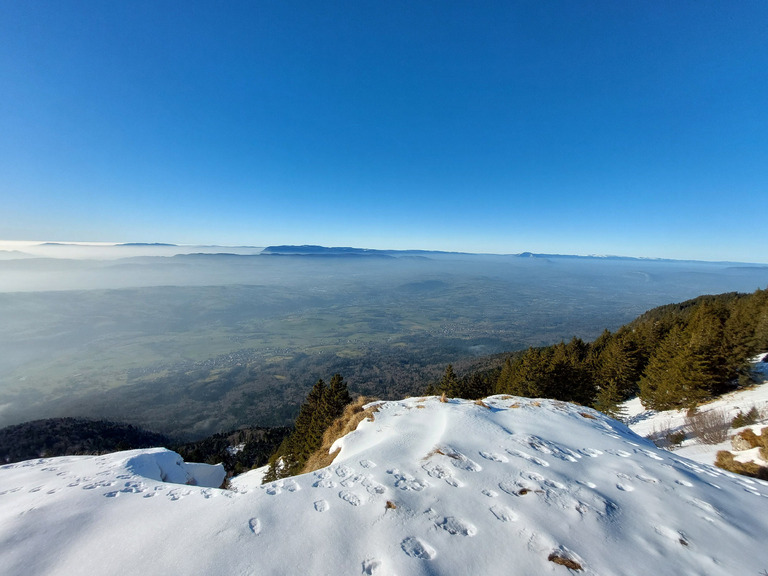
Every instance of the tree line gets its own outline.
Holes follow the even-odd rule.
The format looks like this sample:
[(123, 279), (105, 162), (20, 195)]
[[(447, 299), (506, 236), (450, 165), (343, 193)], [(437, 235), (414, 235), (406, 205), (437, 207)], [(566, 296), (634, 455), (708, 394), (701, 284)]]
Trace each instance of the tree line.
[(578, 338), (546, 347), (532, 348), (509, 355), (500, 368), (469, 374), (459, 379), (449, 364), (441, 381), (428, 387), (427, 393), (444, 393), (449, 396), (474, 399), (493, 394), (508, 394), (531, 397), (548, 397), (592, 406), (612, 416), (619, 416), (619, 404), (637, 394), (645, 407), (653, 409), (692, 408), (706, 399), (719, 395), (738, 384), (749, 382), (748, 360), (757, 353), (768, 350), (768, 290), (758, 290), (751, 294), (732, 293), (703, 296), (677, 304), (671, 304), (652, 309), (613, 333), (607, 330), (593, 342), (587, 343)]

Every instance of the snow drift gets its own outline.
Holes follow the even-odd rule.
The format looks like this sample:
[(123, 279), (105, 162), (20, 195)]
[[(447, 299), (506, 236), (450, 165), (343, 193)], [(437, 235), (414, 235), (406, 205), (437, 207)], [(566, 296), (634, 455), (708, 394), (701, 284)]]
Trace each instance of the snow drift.
[(342, 451), (331, 466), (309, 474), (259, 486), (249, 483), (250, 473), (234, 481), (234, 491), (205, 487), (199, 478), (215, 483), (216, 475), (181, 462), (173, 452), (148, 450), (93, 457), (71, 457), (30, 461), (0, 467), (0, 564), (6, 574), (374, 574), (378, 575), (455, 574), (661, 574), (756, 575), (768, 568), (764, 539), (768, 531), (768, 484), (735, 475), (664, 452), (623, 425), (589, 409), (556, 401), (497, 396), (478, 402), (426, 398), (380, 403), (373, 422), (363, 421), (356, 430), (337, 442)]

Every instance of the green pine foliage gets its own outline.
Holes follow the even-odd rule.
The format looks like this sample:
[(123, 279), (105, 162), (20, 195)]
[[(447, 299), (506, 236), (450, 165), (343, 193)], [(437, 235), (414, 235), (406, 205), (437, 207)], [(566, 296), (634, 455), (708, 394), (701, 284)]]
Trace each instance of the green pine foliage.
[(283, 441), (277, 450), (269, 459), (269, 468), (263, 482), (268, 482), (298, 474), (311, 454), (321, 447), (323, 434), (330, 424), (342, 414), (345, 406), (351, 402), (351, 396), (341, 375), (335, 374), (328, 385), (321, 379), (314, 385), (301, 407), (292, 432)]
[(744, 383), (748, 380), (748, 359), (757, 353), (768, 350), (768, 290), (758, 290), (752, 294), (729, 293), (715, 296), (703, 296), (681, 303), (662, 306), (649, 311), (613, 334), (607, 330), (592, 343), (587, 344), (576, 338), (569, 342), (541, 348), (532, 348), (505, 361), (493, 388), (493, 392), (532, 397), (546, 397), (588, 404), (613, 416), (619, 416), (618, 406), (637, 393), (645, 406), (654, 409), (691, 408), (706, 399), (723, 393), (739, 382)]

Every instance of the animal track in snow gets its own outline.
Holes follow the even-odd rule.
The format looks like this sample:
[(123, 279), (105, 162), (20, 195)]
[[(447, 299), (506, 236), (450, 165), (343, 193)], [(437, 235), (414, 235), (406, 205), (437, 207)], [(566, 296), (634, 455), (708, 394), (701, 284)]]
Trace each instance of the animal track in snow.
[(410, 557), (426, 560), (431, 560), (436, 556), (436, 552), (430, 545), (416, 537), (406, 537), (401, 543), (401, 549)]
[(327, 501), (323, 500), (319, 500), (314, 502), (314, 509), (318, 512), (324, 512), (328, 510), (329, 509), (329, 505)]
[(488, 489), (483, 489), (482, 492), (485, 496), (492, 498), (495, 498), (499, 495), (496, 491)]
[(632, 485), (628, 484), (620, 483), (616, 483), (616, 488), (621, 491), (627, 492), (631, 492), (635, 490), (635, 489)]
[(473, 536), (477, 533), (476, 527), (472, 524), (452, 516), (443, 518), (435, 524), (442, 528), (450, 534), (454, 535)]
[(584, 455), (595, 458), (603, 454), (603, 452), (597, 449), (589, 448), (583, 448), (578, 451)]
[(359, 462), (360, 466), (367, 469), (376, 467), (377, 465), (373, 462), (371, 460), (365, 459)]
[(254, 535), (259, 535), (261, 532), (262, 527), (261, 524), (260, 520), (257, 518), (251, 518), (249, 521), (249, 528)]

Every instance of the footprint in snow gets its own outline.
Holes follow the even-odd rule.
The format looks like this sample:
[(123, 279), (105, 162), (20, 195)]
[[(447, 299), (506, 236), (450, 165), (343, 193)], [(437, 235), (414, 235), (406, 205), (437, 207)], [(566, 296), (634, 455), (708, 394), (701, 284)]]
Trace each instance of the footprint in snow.
[(616, 488), (621, 491), (627, 492), (631, 492), (635, 490), (635, 489), (632, 485), (628, 484), (620, 483), (616, 483)]
[(480, 451), (479, 453), (481, 457), (488, 460), (503, 463), (508, 462), (508, 458), (501, 454), (490, 452)]
[(393, 475), (395, 479), (395, 487), (399, 489), (407, 491), (409, 490), (416, 491), (420, 491), (429, 486), (427, 482), (417, 479), (411, 475), (406, 473), (400, 473), (399, 469), (395, 468), (387, 471), (387, 473)]
[(257, 518), (251, 518), (249, 521), (249, 528), (251, 532), (255, 535), (259, 535), (261, 531), (262, 528), (260, 520)]
[(347, 490), (342, 490), (339, 494), (339, 498), (347, 502), (353, 506), (358, 506), (362, 504), (362, 501), (359, 496), (352, 492)]
[(692, 483), (685, 480), (679, 479), (675, 480), (675, 482), (676, 484), (687, 487), (692, 487), (693, 485)]
[(319, 500), (314, 502), (314, 509), (318, 512), (324, 512), (328, 510), (329, 509), (329, 505), (327, 501), (323, 500)]
[(650, 450), (648, 450), (642, 449), (641, 452), (650, 458), (658, 461), (662, 461), (664, 459)]
[(374, 559), (366, 559), (362, 564), (362, 572), (364, 575), (371, 576), (379, 573), (379, 569), (382, 565), (381, 561)]
[(401, 543), (401, 549), (410, 557), (425, 560), (431, 560), (436, 556), (436, 552), (430, 545), (416, 537), (407, 537)]
[(583, 448), (579, 450), (583, 455), (584, 455), (595, 458), (603, 454), (603, 452), (597, 449), (589, 448)]
[(497, 519), (503, 522), (513, 522), (518, 520), (518, 515), (508, 507), (499, 505), (495, 505), (490, 507), (490, 511)]
[(442, 528), (450, 534), (454, 535), (473, 536), (477, 533), (476, 527), (470, 523), (455, 517), (451, 516), (449, 517), (445, 517), (436, 523), (437, 526)]
[(266, 493), (270, 495), (277, 495), (281, 493), (282, 491), (281, 487), (275, 483), (273, 483), (265, 488)]
[(370, 460), (364, 459), (359, 462), (360, 466), (367, 469), (376, 467), (376, 464)]
[(312, 484), (313, 487), (318, 488), (334, 488), (338, 486), (334, 481), (329, 479), (324, 478), (319, 480)]
[(485, 496), (492, 498), (496, 498), (499, 494), (493, 490), (485, 489), (483, 489), (482, 492)]
[(689, 541), (685, 534), (681, 531), (677, 531), (671, 528), (664, 526), (655, 526), (654, 529), (656, 533), (662, 536), (678, 543), (683, 546), (689, 546)]
[(430, 461), (423, 465), (422, 468), (427, 472), (429, 476), (438, 479), (443, 479), (448, 484), (454, 487), (460, 487), (461, 485), (452, 475), (448, 469), (441, 465)]
[(353, 474), (353, 470), (350, 468), (346, 466), (338, 466), (335, 470), (336, 475), (343, 479)]
[(523, 451), (514, 449), (509, 449), (505, 449), (510, 455), (519, 457), (543, 467), (549, 467), (550, 465), (548, 462), (540, 458), (531, 455)]
[(635, 477), (645, 483), (652, 483), (654, 484), (659, 483), (659, 479), (649, 476), (641, 474), (639, 474)]

